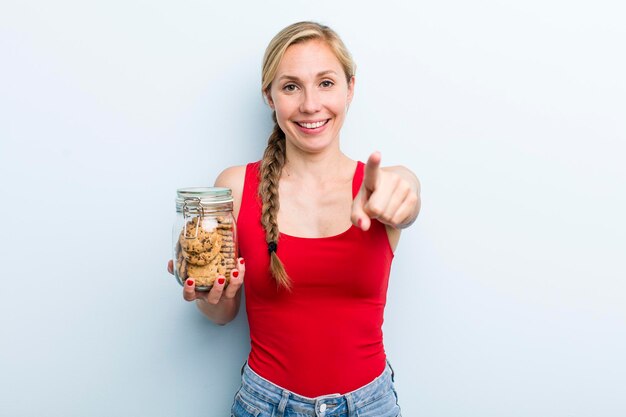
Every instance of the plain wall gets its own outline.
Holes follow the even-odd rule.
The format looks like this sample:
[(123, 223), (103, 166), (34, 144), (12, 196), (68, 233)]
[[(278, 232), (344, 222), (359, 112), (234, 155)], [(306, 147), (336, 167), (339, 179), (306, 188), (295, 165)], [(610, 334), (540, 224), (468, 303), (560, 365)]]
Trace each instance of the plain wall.
[(0, 3), (0, 176), (3, 278), (0, 293), (0, 415), (8, 417), (227, 416), (249, 346), (245, 314), (225, 327), (214, 326), (181, 298), (181, 289), (165, 268), (170, 252), (176, 187), (211, 184), (222, 168), (259, 159), (272, 125), (259, 91), (261, 56), (272, 35), (291, 22), (312, 19), (330, 25), (342, 36), (358, 63), (356, 93), (342, 136), (343, 150), (360, 161), (380, 149), (384, 165), (406, 164), (422, 179), (423, 209), (417, 222), (403, 234), (393, 267), (384, 326), (387, 353), (394, 366), (403, 416), (456, 417), (616, 417), (626, 415), (626, 284), (625, 251), (626, 173), (625, 7), (622, 2), (454, 0), (432, 2), (290, 1), (240, 2), (111, 0), (107, 2), (11, 0)]

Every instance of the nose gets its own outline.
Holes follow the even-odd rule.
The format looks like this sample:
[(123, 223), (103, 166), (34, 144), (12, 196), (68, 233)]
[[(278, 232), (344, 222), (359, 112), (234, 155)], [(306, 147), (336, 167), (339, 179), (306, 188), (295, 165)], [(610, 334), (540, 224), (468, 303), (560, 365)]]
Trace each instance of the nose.
[(314, 89), (306, 90), (302, 96), (302, 100), (300, 104), (300, 113), (315, 113), (320, 111), (322, 107), (319, 92)]

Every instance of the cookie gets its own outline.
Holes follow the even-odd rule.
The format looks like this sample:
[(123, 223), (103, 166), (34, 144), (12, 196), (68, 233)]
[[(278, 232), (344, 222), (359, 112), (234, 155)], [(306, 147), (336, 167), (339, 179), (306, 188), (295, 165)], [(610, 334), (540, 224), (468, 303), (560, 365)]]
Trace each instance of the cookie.
[(233, 223), (233, 221), (232, 217), (228, 216), (217, 216), (216, 219), (219, 224), (229, 224), (229, 225)]
[(182, 254), (184, 258), (188, 263), (200, 266), (208, 265), (212, 261), (213, 261), (219, 252), (204, 252), (195, 254), (182, 251)]
[(183, 259), (180, 264), (179, 268), (178, 269), (178, 274), (181, 279), (184, 280), (188, 278), (188, 274), (187, 265), (188, 267), (187, 261)]
[[(202, 244), (206, 249), (202, 251), (196, 251), (194, 250), (188, 251), (183, 248), (181, 251), (184, 257), (188, 262), (199, 265), (205, 265), (218, 255), (222, 249), (221, 239), (215, 238), (208, 241), (209, 242), (213, 241), (213, 244)], [(195, 250), (195, 247), (191, 248)]]
[[(193, 238), (189, 238), (189, 228), (187, 228), (187, 238), (183, 230), (180, 235), (179, 242), (183, 250), (189, 253), (199, 253), (211, 251), (218, 240), (221, 241), (221, 236), (215, 232), (211, 233), (201, 228), (198, 230), (197, 237)], [(193, 234), (190, 236), (195, 236), (195, 228)]]
[(230, 271), (236, 267), (235, 254), (236, 246), (235, 242), (234, 223), (230, 217), (219, 216), (215, 218), (203, 218), (200, 222), (197, 216), (186, 223), (186, 229), (181, 230), (175, 249), (179, 276), (193, 278), (198, 286), (212, 286), (218, 276), (224, 276), (228, 282), (230, 278)]

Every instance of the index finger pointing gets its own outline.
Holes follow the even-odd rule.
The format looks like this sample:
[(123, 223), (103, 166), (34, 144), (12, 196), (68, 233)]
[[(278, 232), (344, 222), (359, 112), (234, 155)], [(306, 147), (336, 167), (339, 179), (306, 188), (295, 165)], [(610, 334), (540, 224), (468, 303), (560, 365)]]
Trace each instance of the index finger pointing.
[(378, 172), (380, 167), (381, 157), (380, 152), (376, 151), (370, 155), (365, 166), (363, 183), (365, 187), (368, 191), (374, 191), (376, 187), (378, 179)]

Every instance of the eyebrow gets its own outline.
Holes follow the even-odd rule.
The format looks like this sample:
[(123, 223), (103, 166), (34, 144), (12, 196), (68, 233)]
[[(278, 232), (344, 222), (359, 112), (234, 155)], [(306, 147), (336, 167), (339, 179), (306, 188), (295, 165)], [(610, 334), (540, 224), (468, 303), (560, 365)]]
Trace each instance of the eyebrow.
[[(286, 80), (299, 80), (299, 78), (295, 76), (289, 75), (283, 75), (279, 77), (277, 81)], [(319, 78), (326, 75), (331, 74), (337, 75), (336, 71), (332, 70), (327, 70), (325, 71), (320, 72), (315, 76)]]

